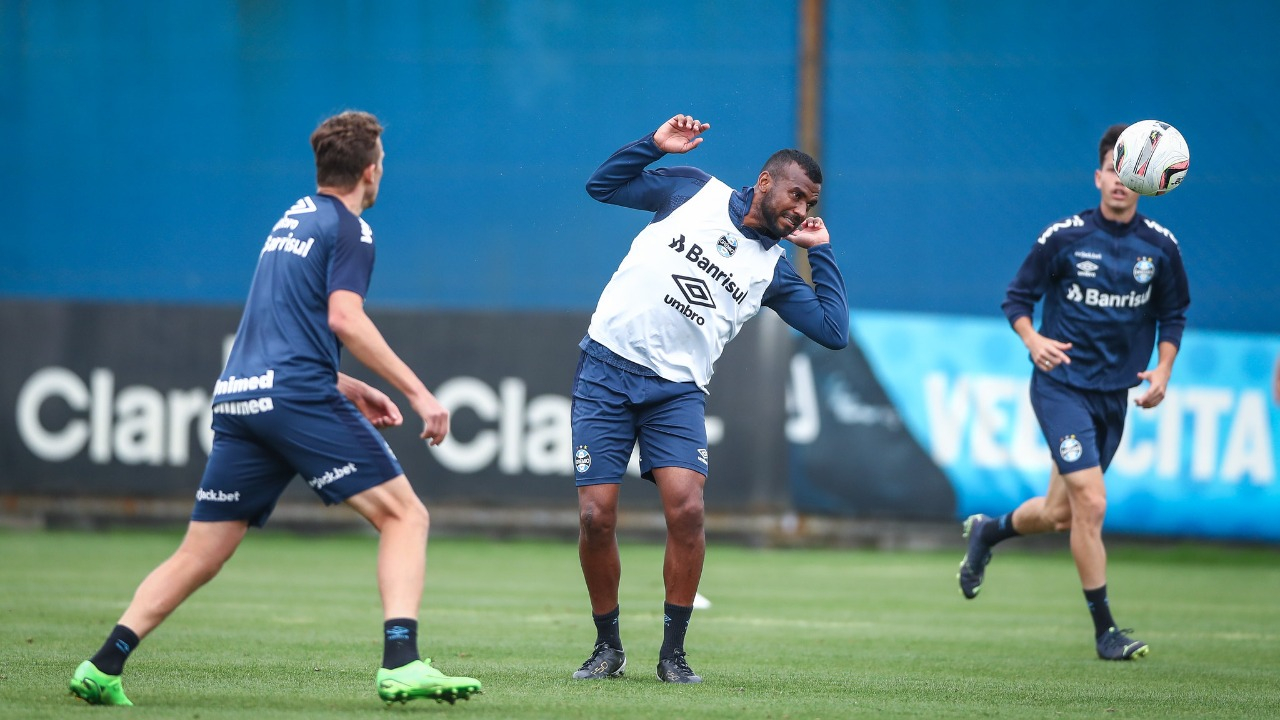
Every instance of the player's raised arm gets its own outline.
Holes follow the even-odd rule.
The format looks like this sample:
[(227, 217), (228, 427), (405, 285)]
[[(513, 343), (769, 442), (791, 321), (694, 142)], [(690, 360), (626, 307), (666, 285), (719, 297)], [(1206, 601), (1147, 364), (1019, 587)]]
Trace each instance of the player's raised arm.
[(697, 168), (685, 166), (645, 169), (668, 153), (685, 153), (702, 142), (701, 134), (711, 126), (685, 115), (678, 115), (665, 122), (655, 131), (616, 150), (593, 172), (586, 184), (586, 193), (600, 202), (657, 213), (672, 210), (672, 196), (691, 197), (710, 179), (710, 175)]

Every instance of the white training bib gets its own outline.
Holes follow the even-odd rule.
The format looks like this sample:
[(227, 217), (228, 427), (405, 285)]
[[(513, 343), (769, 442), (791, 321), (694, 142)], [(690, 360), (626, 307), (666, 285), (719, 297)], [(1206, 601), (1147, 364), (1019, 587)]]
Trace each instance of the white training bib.
[(675, 382), (695, 382), (705, 391), (713, 370), (713, 364), (744, 323), (759, 311), (763, 294), (773, 279), (776, 265), (785, 252), (779, 244), (766, 250), (758, 241), (743, 237), (732, 221), (728, 207), (732, 189), (713, 177), (702, 189), (663, 220), (648, 225), (635, 238), (628, 253), (602, 293), (588, 330), (589, 336), (618, 355), (655, 371), (659, 376)]

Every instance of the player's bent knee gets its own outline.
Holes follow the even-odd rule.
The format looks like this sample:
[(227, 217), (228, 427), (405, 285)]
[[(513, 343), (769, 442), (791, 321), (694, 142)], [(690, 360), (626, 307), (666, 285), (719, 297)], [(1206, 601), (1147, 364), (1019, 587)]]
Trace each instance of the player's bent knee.
[(611, 534), (616, 530), (616, 511), (591, 506), (580, 509), (579, 523), (581, 532), (586, 535)]
[(1060, 532), (1070, 529), (1073, 517), (1071, 509), (1068, 505), (1064, 507), (1045, 508), (1045, 515), (1048, 522), (1055, 530)]
[(1092, 525), (1101, 526), (1105, 517), (1106, 511), (1106, 502), (1104, 499), (1086, 504), (1082, 507), (1078, 508), (1076, 513), (1077, 523), (1082, 522)]
[(586, 498), (581, 498), (580, 505), (579, 523), (582, 534), (587, 536), (612, 534), (616, 530), (617, 515), (616, 506), (598, 503)]
[(617, 516), (617, 485), (596, 485), (579, 487), (579, 520), (580, 530), (583, 535), (612, 534), (616, 528)]
[(419, 500), (409, 504), (404, 509), (404, 521), (413, 525), (421, 528), (424, 532), (428, 530), (430, 525), (430, 516), (428, 508)]
[(705, 505), (700, 497), (687, 499), (673, 506), (666, 509), (665, 513), (668, 529), (673, 531), (698, 532), (702, 530), (705, 519)]
[(384, 532), (389, 526), (394, 526), (398, 529), (412, 529), (425, 534), (429, 528), (429, 513), (424, 505), (402, 474), (391, 481), (368, 489), (348, 499), (347, 503), (370, 522), (380, 532)]

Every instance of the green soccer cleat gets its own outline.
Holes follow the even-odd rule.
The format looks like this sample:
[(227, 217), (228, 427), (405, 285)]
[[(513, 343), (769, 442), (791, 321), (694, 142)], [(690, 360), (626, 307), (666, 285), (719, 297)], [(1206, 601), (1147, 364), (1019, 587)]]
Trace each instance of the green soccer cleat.
[(125, 695), (122, 689), (120, 676), (102, 673), (91, 661), (87, 660), (79, 665), (69, 683), (71, 693), (91, 704), (98, 705), (132, 706), (133, 704)]
[(380, 668), (377, 674), (377, 688), (379, 696), (385, 703), (399, 702), (404, 703), (417, 698), (429, 698), (441, 702), (455, 703), (459, 699), (469, 699), (472, 694), (481, 694), (481, 683), (474, 678), (446, 676), (430, 664), (430, 658), (424, 658), (394, 669)]

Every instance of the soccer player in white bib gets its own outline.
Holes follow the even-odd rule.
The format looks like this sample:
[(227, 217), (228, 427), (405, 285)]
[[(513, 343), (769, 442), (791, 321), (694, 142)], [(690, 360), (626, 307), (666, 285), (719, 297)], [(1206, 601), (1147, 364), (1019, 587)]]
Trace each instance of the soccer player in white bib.
[[(650, 134), (616, 151), (591, 175), (586, 188), (596, 200), (653, 213), (602, 293), (588, 328), (573, 386), (573, 459), (580, 506), (580, 558), (597, 632), (595, 648), (573, 678), (596, 679), (621, 676), (627, 664), (620, 635), (618, 594), (620, 563), (615, 531), (620, 485), (633, 449), (639, 443), (641, 475), (657, 486), (666, 519), (664, 639), (658, 654), (657, 677), (668, 683), (696, 683), (702, 680), (687, 663), (684, 642), (705, 558), (703, 489), (710, 469), (705, 423), (705, 397), (715, 361), (743, 324), (767, 305), (792, 327), (825, 346), (837, 350), (848, 344), (848, 304), (824, 221), (809, 214), (818, 200), (823, 173), (812, 157), (797, 150), (781, 150), (768, 159), (753, 185), (736, 190), (695, 167), (645, 168), (665, 155), (686, 153), (701, 144), (710, 125), (685, 115), (676, 115)], [(805, 282), (785, 255), (782, 239), (808, 251), (813, 287)]]
[[(455, 702), (481, 690), (474, 678), (446, 676), (418, 655), (417, 620), (424, 581), (429, 515), (377, 428), (402, 424), (403, 417), (392, 399), (372, 386), (337, 371), (342, 347), (404, 394), (424, 425), (420, 436), (437, 445), (449, 434), (449, 413), (390, 347), (363, 309), (374, 263), (374, 235), (360, 214), (375, 203), (383, 173), (382, 126), (372, 114), (352, 110), (324, 120), (311, 135), (318, 189), (295, 202), (274, 225), (263, 244), (234, 345), (213, 393), (213, 444), (186, 535), (177, 551), (141, 582), (132, 601), (98, 652), (78, 667), (69, 683), (72, 693), (92, 704), (131, 705), (121, 686), (122, 666), (140, 642), (230, 559), (251, 526), (264, 526), (283, 491), (295, 476), (301, 476), (326, 504), (346, 503), (379, 531), (377, 575), (384, 616), (384, 653), (376, 678), (377, 693), (387, 703), (422, 697)], [(292, 693), (305, 698), (305, 686)]]

